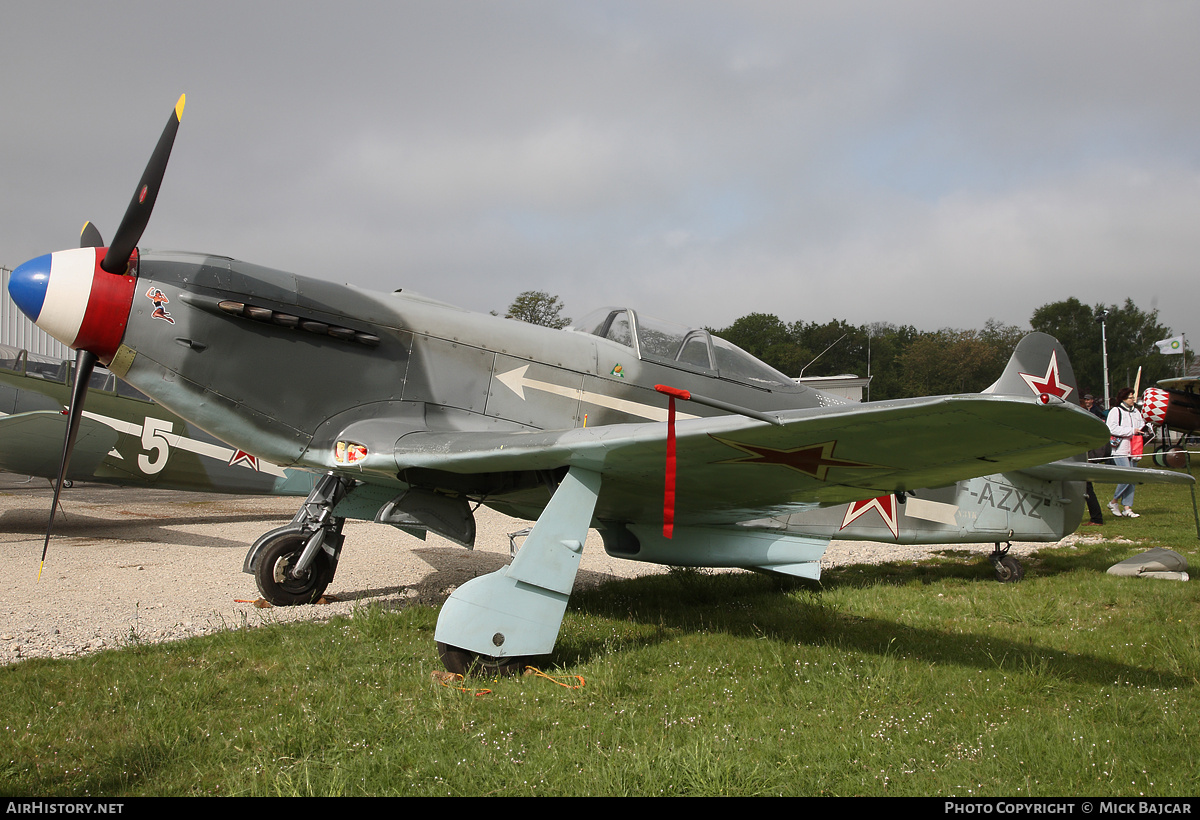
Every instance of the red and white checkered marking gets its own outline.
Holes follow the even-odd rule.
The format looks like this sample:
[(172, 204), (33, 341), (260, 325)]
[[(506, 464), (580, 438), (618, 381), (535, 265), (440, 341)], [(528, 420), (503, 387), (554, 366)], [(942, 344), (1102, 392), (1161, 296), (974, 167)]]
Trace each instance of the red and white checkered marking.
[(1155, 424), (1163, 424), (1169, 403), (1169, 394), (1164, 390), (1157, 388), (1147, 388), (1143, 394), (1143, 413), (1146, 419)]

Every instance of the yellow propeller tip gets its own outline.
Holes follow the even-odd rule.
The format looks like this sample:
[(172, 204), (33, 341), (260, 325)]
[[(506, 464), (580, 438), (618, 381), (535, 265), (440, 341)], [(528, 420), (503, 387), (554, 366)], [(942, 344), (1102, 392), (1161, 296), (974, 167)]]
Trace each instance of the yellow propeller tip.
[(40, 582), (40, 579), (44, 565), (44, 561), (42, 561), (39, 565), (39, 569), (37, 577), (36, 582)]
[(175, 113), (177, 121), (181, 121), (186, 101), (186, 94), (181, 94), (181, 95), (175, 107)]

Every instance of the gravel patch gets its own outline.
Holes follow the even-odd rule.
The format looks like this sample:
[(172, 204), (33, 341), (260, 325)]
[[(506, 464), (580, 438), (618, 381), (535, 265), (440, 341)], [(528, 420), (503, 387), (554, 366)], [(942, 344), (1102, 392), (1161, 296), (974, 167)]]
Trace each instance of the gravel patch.
[[(0, 473), (0, 553), (10, 590), (0, 603), (0, 664), (33, 657), (71, 657), (138, 642), (175, 640), (241, 626), (329, 618), (370, 602), (394, 608), (415, 602), (438, 605), (465, 580), (500, 569), (510, 560), (508, 535), (530, 525), (481, 507), (477, 512), (477, 547), (472, 552), (431, 534), (425, 542), (386, 526), (356, 520), (345, 523), (346, 543), (330, 593), (339, 600), (329, 605), (262, 609), (252, 603), (259, 597), (253, 578), (241, 571), (248, 545), (265, 531), (288, 523), (302, 500), (297, 498), (227, 496), (78, 484), (63, 492), (46, 563), (39, 582), (38, 568), (52, 492), (47, 481)], [(613, 558), (605, 554), (598, 534), (592, 531), (586, 543), (576, 586), (596, 585), (607, 580), (666, 572), (666, 567)], [(822, 566), (920, 559), (942, 547), (901, 546), (881, 543), (834, 541), (825, 555)], [(1044, 544), (1013, 544), (1013, 554), (1027, 554)], [(982, 558), (992, 547), (975, 545)]]

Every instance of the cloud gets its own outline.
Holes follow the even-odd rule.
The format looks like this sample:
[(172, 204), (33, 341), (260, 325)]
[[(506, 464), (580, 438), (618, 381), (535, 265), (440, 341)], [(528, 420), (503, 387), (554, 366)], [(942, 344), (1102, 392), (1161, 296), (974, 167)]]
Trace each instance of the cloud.
[(332, 15), (325, 4), (148, 4), (18, 5), (6, 14), (8, 64), (27, 69), (0, 90), (8, 125), (0, 134), (5, 199), (0, 202), (0, 264), (10, 265), (71, 242), (86, 217), (112, 231), (177, 93), (188, 91), (188, 109), (146, 245), (215, 251), (302, 273), (388, 290), (400, 285), (479, 310), (501, 309), (523, 289), (558, 293), (572, 316), (614, 301), (680, 321), (723, 326), (749, 311), (777, 312), (785, 319), (907, 322), (921, 328), (1026, 322), (1035, 307), (1063, 297), (1160, 307), (1163, 322), (1186, 332), (1194, 319), (1200, 124), (1193, 78), (1200, 73), (1200, 6), (1174, 2), (1017, 2), (996, 6), (924, 1), (821, 4), (683, 2), (348, 3)]

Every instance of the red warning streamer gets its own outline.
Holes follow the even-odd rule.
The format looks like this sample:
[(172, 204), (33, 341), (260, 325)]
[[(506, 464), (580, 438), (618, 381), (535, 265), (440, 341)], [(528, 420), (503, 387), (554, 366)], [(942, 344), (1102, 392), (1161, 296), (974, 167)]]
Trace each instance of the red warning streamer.
[(656, 391), (668, 395), (668, 425), (664, 492), (663, 537), (670, 540), (673, 535), (674, 513), (676, 489), (676, 444), (675, 421), (676, 416), (675, 399), (690, 400), (691, 396), (688, 391), (659, 384), (655, 386)]

